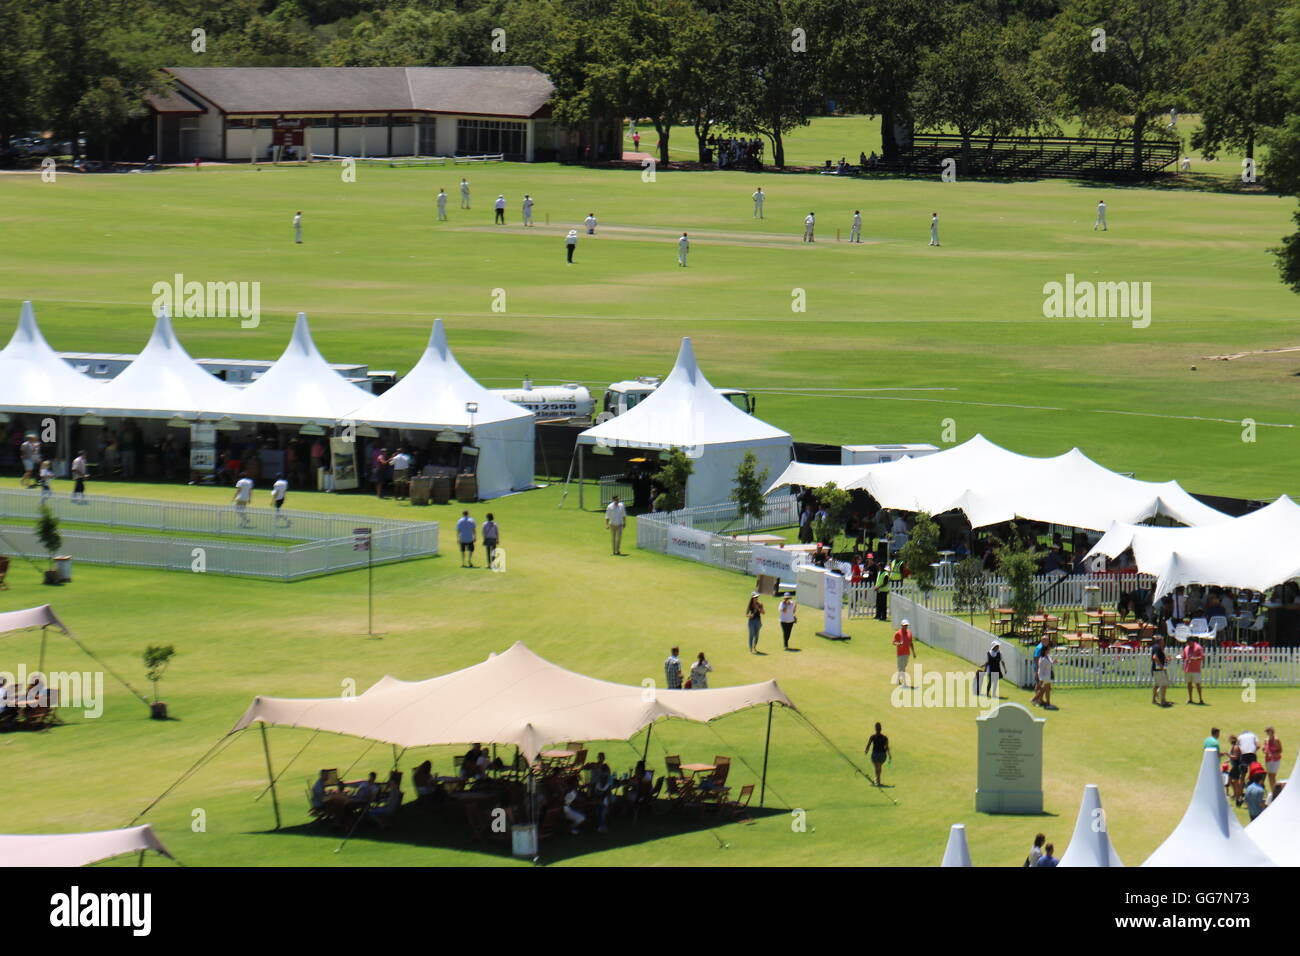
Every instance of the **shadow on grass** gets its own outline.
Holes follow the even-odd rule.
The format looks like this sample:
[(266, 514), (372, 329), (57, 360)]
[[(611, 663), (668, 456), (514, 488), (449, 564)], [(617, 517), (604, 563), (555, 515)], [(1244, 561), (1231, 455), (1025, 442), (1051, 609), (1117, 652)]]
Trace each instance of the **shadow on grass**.
[[(350, 838), (322, 822), (310, 822), (255, 833), (270, 836), (315, 837), (337, 845), (346, 843), (391, 844), (476, 853), (504, 859), (512, 859), (510, 834), (489, 834), (476, 841), (460, 807), (452, 805), (437, 809), (419, 804), (407, 804), (402, 807), (394, 824), (384, 831), (370, 821), (362, 821)], [(579, 835), (570, 834), (567, 827), (557, 827), (555, 833), (540, 841), (540, 862), (547, 863), (581, 858), (589, 854), (650, 843), (687, 834), (707, 832), (715, 837), (720, 848), (727, 843), (729, 831), (748, 825), (744, 818), (721, 819), (711, 811), (700, 816), (689, 812), (671, 812), (663, 800), (664, 806), (640, 814), (636, 822), (627, 814), (611, 815), (608, 833), (596, 832), (594, 816), (589, 816)], [(788, 813), (785, 809), (749, 807), (747, 814), (751, 821)]]

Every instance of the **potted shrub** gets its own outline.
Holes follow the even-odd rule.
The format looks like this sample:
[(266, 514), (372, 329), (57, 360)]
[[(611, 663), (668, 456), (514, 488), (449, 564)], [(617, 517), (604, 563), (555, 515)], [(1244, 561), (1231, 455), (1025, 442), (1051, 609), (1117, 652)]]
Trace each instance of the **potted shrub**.
[(49, 566), (44, 573), (44, 583), (48, 585), (57, 585), (61, 583), (58, 573), (55, 569), (54, 558), (62, 546), (62, 540), (58, 528), (59, 522), (47, 505), (42, 504), (36, 526), (36, 535), (42, 546), (47, 552), (49, 556)]
[(167, 702), (160, 701), (158, 695), (158, 685), (169, 662), (175, 653), (173, 645), (149, 645), (142, 656), (147, 670), (147, 676), (154, 688), (154, 699), (151, 705), (151, 718), (159, 720), (167, 719)]

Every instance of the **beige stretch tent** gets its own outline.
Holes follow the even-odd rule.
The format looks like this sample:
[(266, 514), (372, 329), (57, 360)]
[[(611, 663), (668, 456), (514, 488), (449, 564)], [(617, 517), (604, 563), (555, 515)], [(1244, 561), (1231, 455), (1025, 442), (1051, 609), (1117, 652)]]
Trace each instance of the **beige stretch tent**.
[(129, 853), (151, 851), (175, 860), (148, 824), (129, 828), (81, 833), (25, 835), (0, 835), (0, 867), (80, 867)]
[(479, 742), (516, 745), (527, 760), (533, 760), (546, 744), (572, 739), (626, 740), (659, 719), (674, 717), (702, 723), (753, 706), (769, 704), (768, 735), (770, 742), (771, 704), (797, 709), (775, 682), (701, 690), (665, 690), (612, 683), (568, 671), (536, 655), (520, 641), (510, 648), (475, 666), (414, 683), (386, 676), (358, 697), (303, 699), (257, 697), (232, 729), (232, 734), (258, 723), (341, 733), (406, 748)]

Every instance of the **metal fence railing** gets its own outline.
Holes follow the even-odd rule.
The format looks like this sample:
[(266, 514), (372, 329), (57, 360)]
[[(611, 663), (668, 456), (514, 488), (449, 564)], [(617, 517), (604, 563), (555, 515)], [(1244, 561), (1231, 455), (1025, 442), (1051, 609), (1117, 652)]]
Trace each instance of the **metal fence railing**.
[[(1072, 687), (1149, 687), (1153, 682), (1150, 651), (1115, 645), (1105, 649), (1074, 647), (1053, 648), (1053, 685)], [(1228, 647), (1207, 647), (1202, 667), (1201, 681), (1205, 687), (1232, 687), (1240, 689), (1248, 682), (1257, 684), (1292, 685), (1300, 684), (1300, 648)], [(1185, 680), (1185, 674), (1171, 652), (1169, 669), (1170, 681), (1175, 690)]]
[[(104, 526), (105, 531), (61, 527), (62, 552), (74, 558), (74, 562), (292, 580), (366, 566), (371, 555), (355, 549), (354, 528), (370, 527), (374, 564), (437, 555), (439, 527), (437, 522), (405, 522), (371, 517), (249, 508), (246, 515), (250, 527), (241, 527), (234, 508), (94, 496), (84, 506), (61, 494), (44, 499), (61, 522)], [(0, 537), (10, 553), (33, 558), (48, 557), (36, 536), (34, 524), (42, 499), (34, 492), (0, 492), (0, 517), (25, 520), (23, 524), (0, 524)], [(167, 532), (159, 535), (139, 534), (137, 530)], [(266, 539), (266, 545), (248, 539)]]
[(896, 627), (906, 618), (915, 638), (926, 645), (943, 649), (976, 665), (984, 665), (992, 642), (998, 640), (1006, 669), (1007, 678), (1022, 687), (1032, 686), (1030, 668), (1032, 661), (1019, 646), (998, 638), (982, 629), (922, 605), (899, 593), (890, 593), (890, 619)]
[[(1088, 588), (1097, 588), (1096, 603), (1100, 608), (1113, 608), (1118, 604), (1120, 594), (1140, 588), (1150, 589), (1156, 580), (1153, 576), (1135, 573), (1111, 573), (1107, 572), (1070, 575), (1052, 574), (1039, 575), (1034, 578), (1034, 590), (1043, 606), (1056, 609), (1082, 609), (1088, 605)], [(969, 614), (969, 609), (956, 607), (956, 595), (949, 576), (946, 583), (939, 577), (934, 588), (925, 597), (909, 580), (894, 589), (934, 610), (946, 614)], [(1010, 588), (1000, 576), (989, 575), (983, 580), (975, 610), (977, 616), (996, 606), (1005, 606), (1010, 599)], [(874, 614), (874, 590), (868, 582), (848, 587), (849, 617)]]
[(666, 554), (679, 552), (670, 549), (674, 528), (687, 529), (698, 533), (700, 548), (692, 552), (693, 560), (749, 575), (752, 546), (749, 542), (735, 540), (731, 535), (741, 535), (797, 524), (797, 502), (794, 496), (783, 495), (767, 499), (761, 516), (741, 518), (734, 504), (729, 503), (641, 515), (636, 518), (637, 547)]

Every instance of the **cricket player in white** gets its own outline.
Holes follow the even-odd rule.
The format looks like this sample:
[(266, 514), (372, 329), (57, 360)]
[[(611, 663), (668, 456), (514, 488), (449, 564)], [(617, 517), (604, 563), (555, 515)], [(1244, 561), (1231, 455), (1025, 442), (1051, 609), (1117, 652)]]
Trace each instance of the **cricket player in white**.
[(301, 211), (297, 211), (293, 219), (293, 223), (295, 235), (295, 243), (302, 244), (302, 215)]
[(279, 474), (274, 482), (271, 493), (271, 502), (274, 509), (278, 527), (291, 527), (291, 521), (280, 514), (283, 506), (288, 488), (288, 483), (283, 474)]
[(679, 265), (683, 267), (687, 267), (687, 256), (689, 249), (688, 233), (684, 232), (678, 242), (678, 250)]
[(861, 215), (859, 210), (855, 210), (850, 233), (850, 242), (861, 242), (860, 234), (861, 232)]
[(1106, 205), (1104, 200), (1098, 202), (1097, 211), (1097, 217), (1093, 227), (1095, 232), (1100, 225), (1102, 231), (1108, 231), (1106, 216)]
[(589, 235), (594, 235), (597, 224), (597, 220), (593, 213), (589, 213), (588, 217), (583, 221)]
[(443, 221), (447, 220), (446, 209), (447, 198), (444, 190), (440, 189), (437, 199), (438, 220)]
[(1180, 165), (1181, 171), (1185, 172), (1190, 170), (1190, 157), (1184, 156), (1181, 161)]
[(240, 527), (248, 527), (252, 526), (246, 515), (246, 508), (251, 502), (253, 487), (253, 481), (245, 474), (241, 474), (235, 485), (234, 504), (240, 520)]
[(460, 186), (462, 209), (470, 209), (470, 187), (467, 179), (462, 178)]
[(1177, 128), (1177, 112), (1176, 108), (1171, 108), (1169, 112), (1169, 120), (1168, 129), (1173, 130)]
[(940, 246), (938, 230), (938, 220), (937, 211), (932, 214), (930, 234), (931, 232), (929, 246)]
[(805, 229), (804, 242), (814, 242), (815, 215), (811, 211), (805, 219)]
[(506, 204), (506, 200), (503, 194), (499, 194), (498, 198), (495, 202), (495, 223), (505, 225), (504, 215)]
[(763, 207), (765, 198), (761, 187), (758, 187), (752, 196), (754, 204), (753, 218), (764, 219)]
[(529, 194), (526, 194), (523, 201), (523, 223), (525, 227), (533, 226), (532, 215), (532, 211), (534, 202)]

